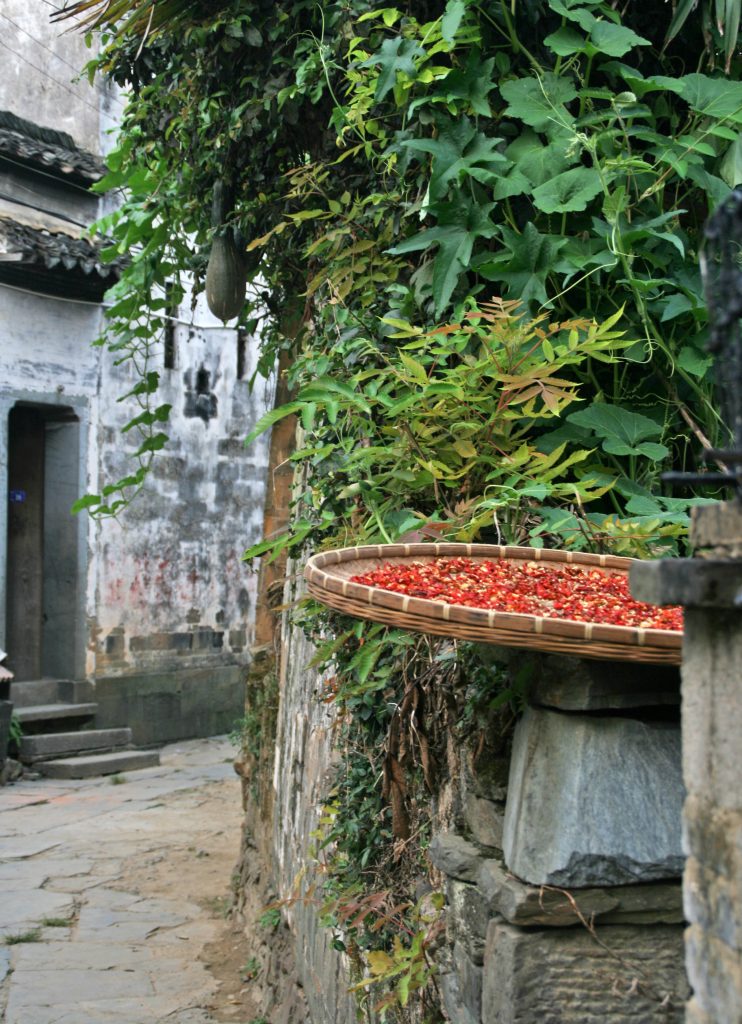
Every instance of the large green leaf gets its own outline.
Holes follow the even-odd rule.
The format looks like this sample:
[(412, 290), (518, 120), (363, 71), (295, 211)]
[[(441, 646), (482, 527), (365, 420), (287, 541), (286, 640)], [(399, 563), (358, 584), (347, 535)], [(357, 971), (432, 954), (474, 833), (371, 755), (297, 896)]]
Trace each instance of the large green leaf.
[(402, 142), (402, 146), (417, 152), (430, 153), (433, 158), (429, 190), (429, 198), (433, 203), (445, 196), (450, 184), (460, 181), (468, 176), (487, 183), (495, 179), (495, 169), (503, 169), (508, 160), (497, 148), (501, 141), (477, 131), (467, 117), (457, 121), (445, 120), (441, 124), (436, 138), (409, 139)]
[(579, 159), (578, 153), (568, 157), (563, 141), (544, 145), (533, 131), (526, 131), (509, 145), (505, 152), (506, 157), (514, 162), (514, 171), (521, 175), (534, 187), (541, 185), (562, 172)]
[(682, 348), (679, 354), (677, 361), (678, 365), (688, 373), (699, 378), (704, 378), (713, 363), (712, 356), (701, 352), (693, 346), (688, 345)]
[(675, 93), (685, 100), (692, 109), (708, 117), (719, 119), (727, 119), (735, 123), (742, 123), (742, 83), (733, 81), (726, 78), (714, 78), (698, 73), (694, 73), (678, 78), (658, 76), (653, 79), (654, 85)]
[(380, 70), (375, 91), (375, 99), (380, 102), (393, 89), (396, 83), (398, 74), (402, 73), (413, 79), (417, 74), (415, 58), (424, 56), (425, 52), (414, 40), (406, 39), (400, 36), (385, 39), (379, 52), (358, 66), (363, 67), (379, 66)]
[(603, 186), (598, 171), (592, 168), (578, 167), (562, 172), (533, 190), (533, 202), (541, 210), (546, 213), (578, 212), (585, 209), (591, 200), (602, 191)]
[(462, 0), (448, 0), (444, 14), (441, 23), (441, 33), (443, 37), (447, 42), (452, 43), (466, 10), (466, 3)]
[(650, 439), (661, 437), (662, 429), (657, 422), (650, 418), (621, 407), (604, 403), (593, 403), (592, 405), (569, 415), (567, 419), (578, 426), (589, 429), (601, 440), (603, 450), (613, 455), (641, 455), (647, 458), (658, 461), (670, 454), (665, 446)]
[(593, 45), (602, 53), (613, 57), (622, 57), (638, 46), (646, 46), (651, 45), (649, 40), (639, 35), (625, 26), (602, 20), (597, 20), (590, 31), (590, 39)]
[(534, 224), (529, 222), (520, 234), (505, 226), (500, 227), (500, 234), (505, 248), (495, 256), (481, 262), (477, 267), (479, 274), (489, 280), (505, 284), (509, 296), (520, 298), (524, 305), (535, 303), (543, 304), (547, 302), (546, 282), (548, 275), (554, 271), (557, 256), (568, 239), (564, 237), (540, 234)]
[(515, 79), (501, 85), (500, 90), (508, 105), (505, 111), (507, 116), (519, 119), (526, 124), (553, 137), (571, 129), (574, 119), (564, 106), (576, 98), (577, 90), (570, 79), (548, 72), (541, 76)]
[(566, 26), (559, 29), (545, 38), (543, 43), (559, 56), (570, 56), (584, 51), (587, 43), (586, 37), (574, 29)]
[(596, 17), (586, 9), (586, 5), (579, 3), (563, 2), (563, 0), (548, 0), (550, 8), (563, 17), (578, 24), (584, 30), (589, 32), (597, 21)]
[(495, 86), (493, 79), (494, 58), (483, 60), (480, 52), (475, 49), (470, 52), (465, 66), (453, 69), (439, 84), (438, 91), (448, 103), (458, 100), (465, 100), (475, 113), (488, 118), (492, 115), (488, 99), (489, 94)]
[(497, 230), (489, 217), (495, 203), (482, 204), (458, 190), (451, 202), (437, 204), (435, 211), (438, 221), (437, 225), (407, 239), (388, 251), (395, 255), (426, 250), (437, 244), (438, 248), (434, 263), (432, 284), (437, 316), (447, 307), (459, 279), (469, 266), (475, 241), (479, 238), (492, 238)]
[(734, 188), (738, 185), (742, 184), (742, 135), (740, 135), (729, 147), (719, 167), (719, 175), (730, 188)]

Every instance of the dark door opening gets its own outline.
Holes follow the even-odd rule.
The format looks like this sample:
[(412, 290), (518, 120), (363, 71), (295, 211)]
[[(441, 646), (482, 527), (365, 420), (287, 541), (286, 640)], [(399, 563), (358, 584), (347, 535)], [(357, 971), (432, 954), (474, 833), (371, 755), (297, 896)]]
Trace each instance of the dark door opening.
[(9, 667), (19, 681), (52, 676), (59, 678), (74, 678), (78, 574), (77, 528), (69, 507), (78, 495), (79, 423), (71, 408), (18, 403), (9, 413), (8, 450), (9, 497), (7, 544), (7, 585), (6, 642)]

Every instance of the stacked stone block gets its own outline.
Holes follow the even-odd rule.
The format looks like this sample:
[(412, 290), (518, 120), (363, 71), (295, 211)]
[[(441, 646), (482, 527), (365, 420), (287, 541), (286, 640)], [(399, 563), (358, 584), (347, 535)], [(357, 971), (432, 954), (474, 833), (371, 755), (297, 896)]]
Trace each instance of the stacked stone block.
[(501, 793), (495, 784), (484, 811), (484, 825), (473, 827), (476, 811), (487, 794), (464, 795), (465, 819), (471, 840), (454, 833), (438, 834), (430, 844), (431, 861), (447, 878), (450, 941), (441, 966), (441, 985), (447, 1015), (457, 1024), (629, 1024), (680, 1023), (688, 990), (683, 967), (683, 912), (678, 877), (683, 868), (680, 821), (683, 794), (678, 716), (679, 682), (676, 670), (545, 656), (535, 656), (528, 708), (516, 727), (503, 822), (494, 822)]

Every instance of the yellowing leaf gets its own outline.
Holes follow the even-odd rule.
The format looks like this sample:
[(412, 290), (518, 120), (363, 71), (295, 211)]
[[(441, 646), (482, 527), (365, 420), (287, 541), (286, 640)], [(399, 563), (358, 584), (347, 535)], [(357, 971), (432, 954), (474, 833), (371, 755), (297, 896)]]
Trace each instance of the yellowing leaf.
[(476, 456), (477, 452), (470, 440), (462, 439), (455, 442), (453, 445), (455, 451), (464, 458), (472, 458)]

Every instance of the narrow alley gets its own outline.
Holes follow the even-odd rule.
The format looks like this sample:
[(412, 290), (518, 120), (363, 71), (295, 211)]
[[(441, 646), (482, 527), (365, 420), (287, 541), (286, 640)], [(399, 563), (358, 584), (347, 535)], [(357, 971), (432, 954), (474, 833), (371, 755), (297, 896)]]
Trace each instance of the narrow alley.
[(163, 749), (161, 766), (121, 776), (83, 780), (30, 779), (0, 789), (0, 1018), (7, 1024), (206, 1024), (221, 1020), (250, 1022), (249, 997), (241, 994), (244, 929), (229, 918), (230, 882), (239, 854), (241, 818), (240, 784), (232, 769), (233, 749), (224, 737), (177, 743)]

